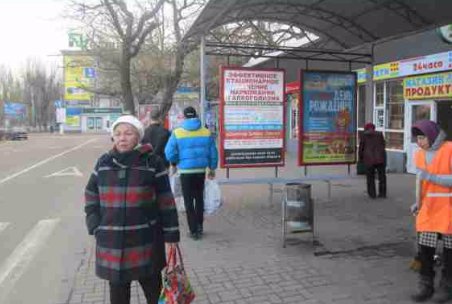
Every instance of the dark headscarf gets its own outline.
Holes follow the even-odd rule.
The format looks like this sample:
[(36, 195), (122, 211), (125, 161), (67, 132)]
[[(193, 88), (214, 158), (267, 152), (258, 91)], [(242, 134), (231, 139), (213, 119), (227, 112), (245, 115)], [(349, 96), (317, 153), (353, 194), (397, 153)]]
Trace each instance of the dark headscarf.
[(440, 132), (440, 129), (438, 125), (434, 122), (430, 120), (419, 120), (413, 125), (411, 130), (413, 136), (421, 135), (425, 135), (428, 138), (430, 146), (434, 143), (436, 139)]

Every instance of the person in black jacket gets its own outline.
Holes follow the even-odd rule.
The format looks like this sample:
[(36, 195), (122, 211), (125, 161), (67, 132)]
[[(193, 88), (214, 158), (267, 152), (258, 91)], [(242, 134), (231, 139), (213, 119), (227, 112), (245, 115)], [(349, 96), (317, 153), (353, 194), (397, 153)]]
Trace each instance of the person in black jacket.
[(378, 197), (385, 198), (386, 196), (386, 161), (385, 140), (382, 133), (375, 131), (375, 125), (371, 123), (366, 123), (359, 147), (359, 160), (365, 164), (366, 168), (367, 191), (370, 198), (376, 198), (375, 179), (375, 170), (378, 173), (379, 185)]
[(165, 156), (164, 150), (169, 138), (171, 134), (167, 129), (162, 126), (160, 118), (160, 114), (161, 114), (159, 109), (153, 109), (150, 114), (150, 125), (146, 128), (144, 136), (142, 142), (144, 144), (149, 143), (152, 145), (154, 154), (160, 156), (164, 161), (167, 168), (169, 167), (169, 163)]

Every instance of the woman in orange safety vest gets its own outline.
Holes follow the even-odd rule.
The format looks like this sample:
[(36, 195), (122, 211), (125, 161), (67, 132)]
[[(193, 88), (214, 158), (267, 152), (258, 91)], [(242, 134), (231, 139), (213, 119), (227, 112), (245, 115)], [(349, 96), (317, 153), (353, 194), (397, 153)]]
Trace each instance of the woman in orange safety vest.
[(434, 298), (435, 303), (444, 303), (452, 301), (452, 142), (446, 141), (446, 134), (435, 122), (428, 120), (422, 120), (415, 123), (412, 128), (412, 135), (416, 138), (419, 149), (415, 155), (415, 162), (417, 170), (417, 177), (420, 181), (420, 188), (419, 205), (417, 205), (416, 230), (418, 234), (419, 251), (421, 264), (419, 286), (412, 298), (416, 302), (423, 302), (428, 300), (434, 295), (434, 257), (438, 239), (443, 241), (443, 266), (439, 289)]

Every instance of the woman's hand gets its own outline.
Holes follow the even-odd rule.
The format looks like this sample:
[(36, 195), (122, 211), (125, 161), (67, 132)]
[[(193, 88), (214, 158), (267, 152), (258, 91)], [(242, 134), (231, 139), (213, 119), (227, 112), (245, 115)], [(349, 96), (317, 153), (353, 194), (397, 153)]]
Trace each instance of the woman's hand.
[(215, 177), (215, 170), (210, 169), (208, 172), (207, 176), (209, 180), (213, 180)]

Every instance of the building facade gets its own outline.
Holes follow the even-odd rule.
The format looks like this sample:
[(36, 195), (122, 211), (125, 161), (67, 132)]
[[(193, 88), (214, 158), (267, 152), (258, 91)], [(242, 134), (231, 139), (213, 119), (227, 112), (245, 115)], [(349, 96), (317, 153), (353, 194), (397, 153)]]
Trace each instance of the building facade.
[[(446, 132), (450, 141), (452, 138), (452, 39), (448, 39), (438, 30), (432, 30), (388, 41), (374, 45), (374, 65), (365, 67), (352, 65), (352, 69), (358, 73), (357, 106), (358, 133), (362, 132), (365, 123), (373, 122), (379, 131), (383, 132), (387, 143), (388, 164), (387, 169), (392, 172), (405, 172), (414, 173), (412, 157), (416, 144), (411, 137), (410, 130), (413, 123), (420, 119), (430, 119), (439, 123)], [(286, 125), (288, 150), (294, 152), (296, 148), (298, 119), (297, 105), (299, 101), (296, 93), (299, 70), (306, 69), (306, 61), (301, 61), (278, 59), (272, 59), (258, 66), (263, 68), (278, 67), (286, 70), (286, 91), (288, 95), (287, 102), (288, 124)], [(310, 61), (308, 69), (317, 70), (350, 70), (350, 65), (346, 63), (330, 63)]]

